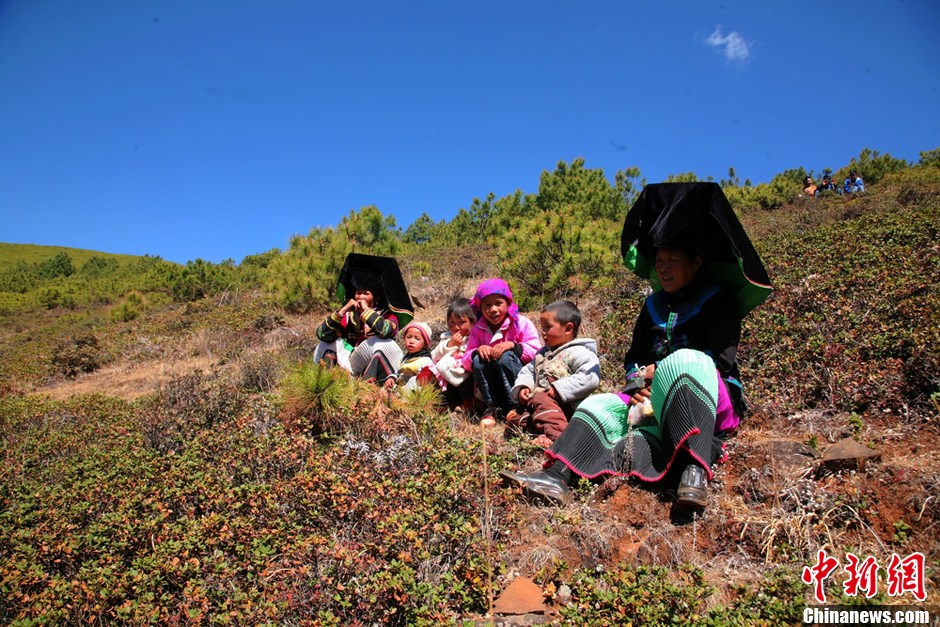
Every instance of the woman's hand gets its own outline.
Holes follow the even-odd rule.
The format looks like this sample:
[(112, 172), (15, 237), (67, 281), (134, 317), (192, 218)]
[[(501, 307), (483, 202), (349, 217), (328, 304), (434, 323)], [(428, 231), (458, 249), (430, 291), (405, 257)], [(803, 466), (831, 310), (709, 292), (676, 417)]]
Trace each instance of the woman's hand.
[(640, 404), (651, 398), (651, 385), (656, 368), (656, 364), (650, 364), (642, 368), (642, 372), (646, 385), (631, 396), (631, 403)]
[(347, 303), (342, 306), (336, 313), (341, 317), (350, 312), (358, 308), (358, 303), (355, 299), (350, 299)]
[(631, 398), (631, 403), (636, 404), (640, 404), (644, 402), (651, 397), (651, 388), (648, 386), (641, 389), (634, 394)]

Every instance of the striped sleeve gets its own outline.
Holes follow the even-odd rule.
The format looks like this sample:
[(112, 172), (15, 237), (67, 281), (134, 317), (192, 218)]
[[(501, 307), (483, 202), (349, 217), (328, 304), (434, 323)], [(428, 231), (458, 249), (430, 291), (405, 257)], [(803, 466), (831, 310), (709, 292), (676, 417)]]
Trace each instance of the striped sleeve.
[(367, 310), (363, 317), (366, 326), (371, 329), (376, 336), (386, 339), (394, 339), (398, 330), (398, 319), (394, 314), (388, 313), (384, 315), (374, 310)]
[(320, 326), (317, 331), (317, 337), (324, 342), (333, 342), (343, 335), (344, 323), (343, 319), (334, 311)]

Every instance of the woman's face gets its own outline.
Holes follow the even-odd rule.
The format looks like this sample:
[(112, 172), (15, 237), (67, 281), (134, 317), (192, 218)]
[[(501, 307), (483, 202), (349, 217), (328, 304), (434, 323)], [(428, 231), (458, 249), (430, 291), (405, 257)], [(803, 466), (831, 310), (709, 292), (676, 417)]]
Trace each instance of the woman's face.
[(358, 289), (355, 294), (355, 300), (360, 300), (365, 301), (366, 305), (370, 307), (374, 307), (374, 295), (370, 290), (366, 289)]
[(702, 258), (698, 256), (692, 258), (680, 248), (668, 247), (662, 247), (657, 250), (654, 267), (663, 289), (669, 293), (677, 292), (687, 285), (694, 279), (702, 264)]

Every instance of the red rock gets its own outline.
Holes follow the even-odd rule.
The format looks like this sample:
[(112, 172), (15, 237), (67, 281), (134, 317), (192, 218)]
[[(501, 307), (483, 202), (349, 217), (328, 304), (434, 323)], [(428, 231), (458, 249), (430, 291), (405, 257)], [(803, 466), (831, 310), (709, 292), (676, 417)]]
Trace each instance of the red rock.
[(822, 461), (823, 465), (833, 469), (844, 467), (854, 467), (860, 470), (864, 468), (865, 464), (868, 459), (875, 459), (881, 456), (880, 452), (869, 448), (848, 437), (834, 444), (825, 451)]
[(518, 615), (532, 613), (543, 612), (547, 610), (542, 590), (539, 586), (529, 579), (524, 577), (518, 577), (508, 586), (494, 603), (493, 610), (496, 614), (504, 614)]

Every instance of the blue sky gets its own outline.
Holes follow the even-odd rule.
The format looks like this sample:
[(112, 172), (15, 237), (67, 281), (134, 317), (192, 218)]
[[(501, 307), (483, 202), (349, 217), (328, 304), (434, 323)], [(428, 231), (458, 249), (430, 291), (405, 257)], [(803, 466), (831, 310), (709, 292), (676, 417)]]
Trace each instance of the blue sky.
[(288, 246), (289, 236), (336, 223), (351, 210), (374, 204), (405, 228), (425, 211), (435, 219), (450, 219), (476, 197), (536, 192), (541, 172), (578, 157), (613, 180), (616, 171), (636, 165), (650, 182), (687, 170), (719, 180), (733, 166), (739, 176), (760, 183), (790, 167), (839, 168), (866, 147), (916, 162), (920, 152), (940, 146), (940, 6), (936, 1), (791, 2), (458, 1), (142, 0), (0, 0), (0, 241), (68, 246), (116, 253), (157, 255), (177, 263), (199, 258), (217, 262)]

